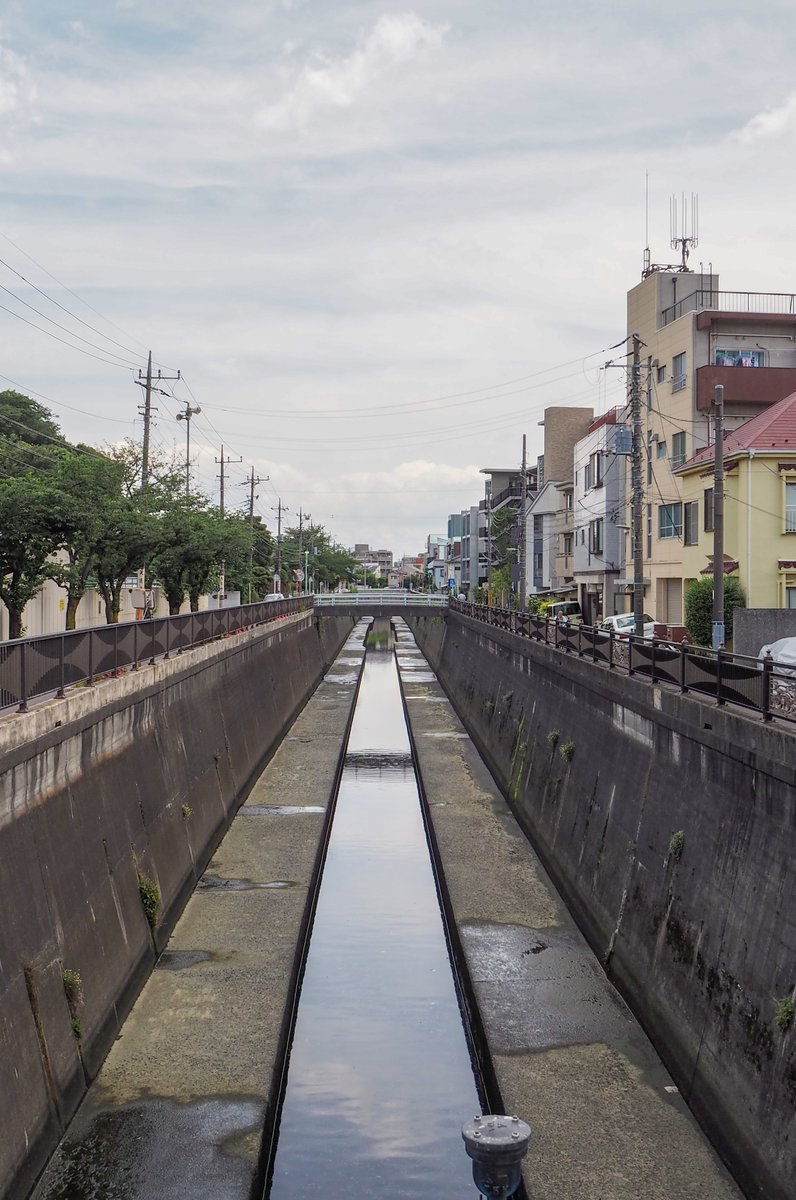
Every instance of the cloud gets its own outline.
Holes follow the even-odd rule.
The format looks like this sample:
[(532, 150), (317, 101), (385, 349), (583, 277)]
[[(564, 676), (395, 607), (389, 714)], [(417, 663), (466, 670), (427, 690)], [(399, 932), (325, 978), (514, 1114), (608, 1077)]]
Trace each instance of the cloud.
[(0, 120), (22, 121), (31, 112), (36, 98), (36, 88), (25, 61), (14, 52), (0, 46)]
[(735, 133), (734, 138), (743, 144), (751, 144), (761, 141), (769, 141), (785, 137), (791, 140), (796, 133), (796, 92), (793, 92), (782, 105), (769, 108), (751, 118), (743, 128)]
[(411, 13), (383, 14), (368, 33), (361, 36), (355, 49), (348, 55), (335, 59), (319, 52), (315, 62), (303, 66), (289, 88), (279, 100), (261, 111), (257, 119), (258, 124), (270, 131), (303, 130), (315, 114), (329, 108), (348, 109), (377, 80), (396, 66), (417, 58), (424, 50), (440, 46), (448, 30), (448, 25), (434, 25)]

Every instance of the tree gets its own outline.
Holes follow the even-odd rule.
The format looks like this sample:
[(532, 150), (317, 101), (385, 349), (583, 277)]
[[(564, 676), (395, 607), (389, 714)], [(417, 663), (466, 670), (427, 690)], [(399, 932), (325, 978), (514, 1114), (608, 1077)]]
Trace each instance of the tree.
[(35, 469), (41, 462), (41, 455), (34, 448), (47, 448), (57, 444), (65, 444), (59, 427), (48, 410), (36, 401), (14, 390), (0, 391), (0, 463), (6, 473), (20, 474), (26, 469)]
[(28, 471), (19, 476), (0, 478), (0, 597), (9, 611), (9, 636), (13, 639), (23, 636), (22, 619), (24, 607), (40, 590), (51, 569), (50, 558), (64, 542), (64, 526), (61, 514), (59, 491), (53, 486), (51, 472)]
[[(685, 624), (693, 641), (699, 645), (711, 645), (712, 638), (713, 576), (704, 576), (690, 583), (685, 594)], [(728, 642), (732, 637), (734, 609), (745, 606), (746, 601), (742, 586), (736, 577), (726, 576), (724, 580), (724, 613), (725, 635)]]
[(66, 551), (68, 562), (51, 562), (48, 575), (67, 591), (65, 629), (75, 629), (78, 605), (88, 586), (89, 577), (95, 572), (101, 547), (106, 543), (123, 499), (121, 489), (123, 469), (121, 464), (88, 447), (78, 447), (75, 451), (60, 449), (52, 451), (56, 460), (51, 480), (59, 495), (59, 509), (63, 520), (64, 534), (61, 548)]
[(197, 611), (199, 595), (217, 580), (218, 564), (223, 560), (235, 562), (248, 555), (249, 543), (248, 521), (239, 515), (223, 516), (218, 509), (197, 506), (189, 499), (175, 505), (160, 518), (158, 547), (152, 559), (152, 571), (162, 586), (168, 601), (171, 615), (177, 615), (187, 592), (191, 601), (191, 611)]

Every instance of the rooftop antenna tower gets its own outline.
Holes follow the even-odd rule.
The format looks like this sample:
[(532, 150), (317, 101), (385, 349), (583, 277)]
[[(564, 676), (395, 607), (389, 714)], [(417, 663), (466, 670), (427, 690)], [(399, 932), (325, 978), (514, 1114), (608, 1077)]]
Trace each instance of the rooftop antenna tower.
[(642, 278), (646, 278), (651, 272), (651, 256), (649, 244), (649, 173), (647, 169), (645, 172), (645, 239), (644, 262)]
[(690, 215), (684, 193), (679, 200), (675, 195), (670, 198), (670, 224), (671, 244), (672, 248), (681, 250), (681, 263), (679, 269), (684, 272), (689, 270), (687, 263), (690, 251), (698, 245), (698, 195), (692, 193), (690, 199)]

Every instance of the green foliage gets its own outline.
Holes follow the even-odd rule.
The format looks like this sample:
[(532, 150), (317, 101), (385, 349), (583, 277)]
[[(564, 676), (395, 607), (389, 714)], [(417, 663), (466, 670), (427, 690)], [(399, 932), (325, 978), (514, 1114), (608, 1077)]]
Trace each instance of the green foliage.
[(71, 1025), (72, 1030), (75, 1037), (78, 1041), (82, 1039), (82, 1021), (78, 1018), (72, 1018)]
[(561, 756), (567, 763), (571, 763), (574, 757), (575, 749), (575, 745), (574, 741), (569, 741), (563, 744), (562, 744), (559, 751)]
[(547, 739), (552, 748), (555, 749), (556, 745), (557, 745), (560, 738), (560, 734), (557, 728), (549, 731), (547, 735)]
[(193, 815), (193, 811), (190, 805), (186, 803), (184, 803), (181, 808), (182, 817), (185, 821), (189, 821)]
[[(705, 576), (693, 581), (688, 587), (685, 594), (685, 624), (693, 641), (699, 645), (710, 646), (712, 639), (713, 580), (711, 576)], [(746, 601), (744, 592), (739, 580), (731, 575), (724, 578), (724, 613), (725, 635), (727, 642), (732, 638), (734, 609), (745, 607)]]
[(793, 1000), (791, 996), (786, 996), (777, 1001), (777, 1007), (774, 1019), (775, 1023), (782, 1033), (787, 1032), (793, 1022), (795, 1013), (794, 1004)]
[(82, 1007), (84, 1000), (82, 988), (82, 978), (78, 971), (70, 969), (64, 969), (62, 973), (62, 980), (67, 1002), (70, 1012), (73, 1018), (79, 1012)]
[(161, 908), (161, 890), (155, 882), (139, 871), (138, 876), (139, 894), (149, 924), (154, 929), (157, 924)]
[(668, 849), (668, 856), (675, 861), (679, 861), (683, 853), (685, 842), (684, 830), (678, 830), (672, 834)]

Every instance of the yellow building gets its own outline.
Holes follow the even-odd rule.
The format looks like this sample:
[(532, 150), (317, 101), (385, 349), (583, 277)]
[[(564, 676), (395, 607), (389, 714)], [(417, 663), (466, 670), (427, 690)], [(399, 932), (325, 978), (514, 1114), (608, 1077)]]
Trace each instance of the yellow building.
[[(628, 293), (628, 333), (638, 332), (642, 341), (642, 417), (644, 448), (643, 574), (647, 582), (643, 607), (659, 621), (675, 625), (682, 622), (684, 583), (704, 567), (705, 557), (696, 565), (699, 552), (685, 542), (681, 466), (713, 440), (712, 405), (716, 383), (724, 385), (725, 429), (732, 430), (796, 390), (796, 303), (791, 295), (720, 291), (718, 275), (647, 265), (641, 282)], [(747, 515), (731, 512), (732, 500), (727, 505), (727, 523), (740, 519), (746, 537)], [(628, 534), (625, 551), (625, 564), (633, 564), (633, 551)], [(762, 603), (752, 586), (752, 603)], [(744, 547), (732, 546), (748, 560)], [(796, 559), (796, 543), (788, 552)], [(702, 550), (706, 532), (700, 528)], [(735, 480), (744, 472), (737, 467)], [(629, 505), (626, 520), (631, 525)]]
[[(796, 392), (731, 431), (724, 439), (725, 488), (724, 555), (726, 574), (737, 574), (745, 591), (747, 608), (796, 608)], [(713, 570), (713, 505), (714, 445), (702, 449), (676, 470), (682, 494), (682, 570), (685, 584)]]

